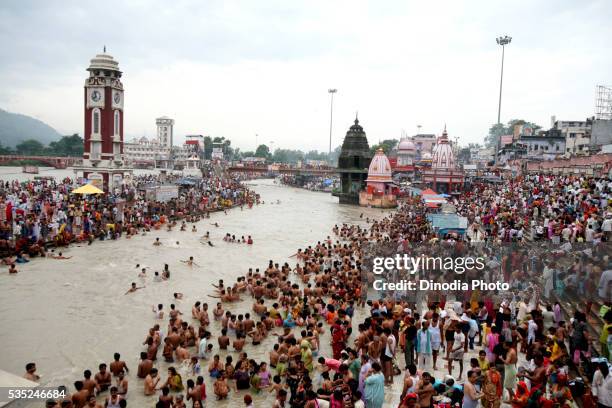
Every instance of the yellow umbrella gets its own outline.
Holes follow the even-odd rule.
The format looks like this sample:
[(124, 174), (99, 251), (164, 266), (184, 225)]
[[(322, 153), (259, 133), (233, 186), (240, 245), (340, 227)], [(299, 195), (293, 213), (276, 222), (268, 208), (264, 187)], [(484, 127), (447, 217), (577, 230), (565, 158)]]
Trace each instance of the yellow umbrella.
[(91, 184), (86, 184), (72, 191), (73, 194), (89, 195), (92, 194), (103, 194), (104, 192)]

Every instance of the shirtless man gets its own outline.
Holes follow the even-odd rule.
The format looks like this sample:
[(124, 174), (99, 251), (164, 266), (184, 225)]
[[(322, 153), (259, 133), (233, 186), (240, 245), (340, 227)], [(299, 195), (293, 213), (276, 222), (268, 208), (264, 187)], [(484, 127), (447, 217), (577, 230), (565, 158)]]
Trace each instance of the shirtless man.
[(62, 255), (62, 252), (59, 252), (58, 255), (52, 256), (51, 258), (58, 260), (63, 260), (70, 259), (73, 257), (67, 257)]
[(243, 348), (245, 343), (245, 339), (244, 335), (240, 333), (241, 334), (237, 334), (237, 339), (233, 341), (233, 347), (235, 351), (240, 352), (241, 352)]
[(137, 374), (138, 378), (145, 379), (151, 371), (153, 367), (153, 361), (147, 358), (147, 353), (145, 352), (141, 352), (140, 355), (141, 361), (138, 366)]
[(190, 354), (188, 350), (182, 345), (180, 345), (176, 348), (175, 352), (177, 361), (181, 362), (186, 360), (190, 360)]
[(417, 385), (416, 392), (418, 396), (418, 400), (419, 406), (423, 408), (427, 408), (431, 406), (431, 398), (436, 393), (431, 382), (431, 376), (428, 372), (424, 372), (421, 377), (421, 379)]
[(181, 262), (186, 264), (191, 267), (194, 266), (194, 265), (199, 267), (199, 265), (198, 264), (194, 262), (194, 260), (193, 256), (190, 256), (188, 260), (181, 260)]
[(546, 369), (543, 365), (543, 356), (539, 353), (534, 356), (534, 361), (536, 368), (532, 371), (524, 371), (516, 376), (522, 379), (523, 378), (528, 378), (531, 383), (531, 390), (540, 390), (545, 391), (547, 378), (546, 377)]
[(17, 274), (18, 272), (17, 268), (16, 268), (15, 264), (11, 264), (9, 267), (9, 271), (8, 269), (9, 274)]
[(118, 353), (114, 353), (114, 361), (110, 363), (110, 364), (109, 368), (112, 373), (114, 376), (118, 376), (120, 372), (126, 371), (124, 372), (129, 373), (129, 370), (125, 362), (125, 361), (120, 360), (120, 354)]
[(89, 396), (88, 400), (87, 405), (84, 406), (87, 408), (104, 408), (99, 404), (97, 402), (95, 396), (91, 395), (93, 396)]
[(230, 339), (227, 335), (227, 329), (222, 329), (221, 334), (222, 335), (218, 337), (218, 341), (219, 347), (222, 350), (226, 350), (230, 343)]
[(103, 363), (99, 365), (99, 372), (95, 375), (94, 379), (96, 382), (99, 393), (105, 391), (111, 386), (112, 379), (111, 381), (111, 374), (107, 370), (107, 364)]
[(147, 396), (154, 395), (157, 389), (156, 388), (160, 380), (160, 377), (156, 368), (152, 368), (150, 372), (146, 377), (144, 383), (144, 395)]
[(216, 307), (213, 311), (213, 315), (215, 320), (221, 320), (222, 317), (224, 313), (224, 310), (221, 302), (218, 302)]
[(155, 242), (153, 244), (154, 246), (158, 246), (162, 245), (162, 244), (159, 239), (160, 238), (156, 238)]
[(132, 282), (130, 289), (128, 289), (124, 295), (126, 295), (130, 293), (132, 293), (140, 289), (146, 288), (144, 287), (146, 286), (138, 287), (137, 287), (135, 282)]
[[(72, 405), (73, 403), (74, 408), (83, 408), (87, 404), (89, 393), (86, 389), (83, 388), (83, 381), (75, 381), (74, 385), (76, 392), (72, 394), (71, 399)], [(95, 395), (94, 398), (95, 400)]]
[(90, 370), (85, 370), (84, 373), (83, 388), (87, 390), (88, 391), (88, 395), (96, 395), (97, 385), (95, 381), (91, 379), (92, 374)]
[(38, 382), (40, 380), (40, 376), (36, 374), (36, 364), (31, 362), (27, 364), (25, 368), (26, 372), (23, 377), (24, 378), (34, 382)]

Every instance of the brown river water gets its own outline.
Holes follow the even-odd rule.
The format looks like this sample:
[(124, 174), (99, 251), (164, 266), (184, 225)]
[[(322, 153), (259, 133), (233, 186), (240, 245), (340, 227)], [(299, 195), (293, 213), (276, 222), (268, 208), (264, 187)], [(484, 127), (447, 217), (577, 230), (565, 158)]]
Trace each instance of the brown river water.
[[(88, 369), (95, 373), (100, 362), (111, 362), (113, 353), (119, 352), (130, 368), (128, 407), (154, 407), (157, 397), (144, 397), (142, 381), (135, 374), (143, 341), (149, 327), (157, 322), (151, 309), (154, 304), (163, 303), (166, 311), (171, 303), (176, 303), (189, 322), (191, 306), (197, 301), (208, 302), (211, 311), (217, 300), (206, 296), (213, 293), (211, 285), (221, 279), (231, 283), (238, 277), (246, 274), (249, 267), (265, 269), (269, 260), (294, 265), (296, 260), (290, 257), (296, 250), (331, 236), (333, 224), (350, 223), (365, 225), (365, 217), (378, 218), (386, 215), (382, 211), (338, 204), (337, 199), (328, 194), (281, 186), (270, 180), (256, 180), (249, 183), (265, 203), (253, 208), (212, 214), (210, 219), (196, 223), (198, 233), (174, 231), (157, 231), (128, 240), (96, 242), (90, 246), (73, 246), (62, 250), (69, 260), (35, 259), (27, 264), (19, 265), (19, 273), (10, 277), (5, 268), (0, 273), (0, 325), (3, 329), (0, 333), (0, 369), (21, 375), (27, 362), (36, 362), (42, 383), (49, 386), (68, 385), (73, 392), (73, 382), (82, 378), (83, 370)], [(209, 375), (205, 375), (209, 406), (244, 406), (242, 400), (245, 392), (231, 392), (228, 401), (215, 402)], [(245, 346), (249, 358), (266, 362), (275, 339), (270, 335), (260, 346)], [(221, 239), (228, 232), (238, 237), (252, 235), (254, 242), (252, 246), (225, 242)], [(223, 307), (237, 313), (250, 312), (252, 299), (243, 295), (244, 301)], [(172, 279), (162, 282), (153, 282), (153, 271), (161, 271), (165, 263), (169, 264)], [(0, 168), (0, 179), (25, 179), (16, 168)], [(254, 396), (255, 407), (272, 406), (273, 395)], [(212, 321), (210, 329), (213, 335), (214, 353), (218, 353), (216, 336), (220, 331), (220, 323)], [(45, 170), (40, 175), (73, 176), (70, 170)], [(331, 355), (327, 332), (321, 343), (321, 355)], [(150, 267), (144, 280), (137, 277), (136, 263)], [(132, 281), (147, 287), (132, 294), (124, 295)], [(209, 230), (214, 247), (201, 244), (199, 237)], [(400, 378), (396, 378), (396, 385), (386, 398), (390, 402), (397, 397)], [(168, 364), (158, 361), (157, 366), (165, 382)], [(191, 268), (180, 262), (192, 256), (200, 266)], [(184, 297), (182, 301), (173, 302), (173, 292), (182, 292)], [(164, 245), (158, 247), (151, 245), (158, 236)], [(163, 319), (162, 329), (167, 330), (167, 319)], [(223, 362), (228, 352), (219, 352)], [(230, 352), (236, 362), (238, 353)], [(219, 222), (219, 229), (210, 223)], [(108, 393), (102, 393), (101, 402)], [(183, 375), (184, 381), (192, 376)]]

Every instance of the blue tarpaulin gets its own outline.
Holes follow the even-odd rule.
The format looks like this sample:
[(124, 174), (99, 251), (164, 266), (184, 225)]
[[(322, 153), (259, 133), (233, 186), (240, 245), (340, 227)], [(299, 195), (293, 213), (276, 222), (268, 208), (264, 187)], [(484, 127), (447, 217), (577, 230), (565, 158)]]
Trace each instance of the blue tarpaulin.
[(460, 234), (463, 234), (467, 228), (468, 221), (466, 217), (462, 217), (456, 214), (445, 214), (431, 214), (427, 215), (427, 218), (436, 232), (440, 235), (443, 235), (450, 232), (456, 232)]

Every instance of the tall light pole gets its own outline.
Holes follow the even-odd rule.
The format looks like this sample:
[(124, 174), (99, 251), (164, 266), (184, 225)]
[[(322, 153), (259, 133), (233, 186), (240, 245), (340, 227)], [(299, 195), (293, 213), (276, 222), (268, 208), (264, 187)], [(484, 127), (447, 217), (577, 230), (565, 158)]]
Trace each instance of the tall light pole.
[[(503, 74), (505, 51), (505, 45), (508, 45), (511, 41), (513, 37), (505, 36), (496, 38), (497, 44), (502, 46), (502, 51), (501, 72), (500, 81), (499, 94), (498, 113), (497, 124), (501, 124), (500, 118), (501, 112), (502, 93), (503, 79)], [(501, 147), (501, 135), (499, 135), (497, 145), (497, 150), (495, 154), (495, 163), (499, 162), (498, 161), (498, 153)]]
[(329, 146), (328, 159), (331, 160), (331, 154), (332, 138), (332, 134), (333, 114), (333, 99), (334, 95), (337, 91), (337, 89), (328, 89), (328, 93), (329, 93), (331, 97), (330, 104), (330, 123)]

